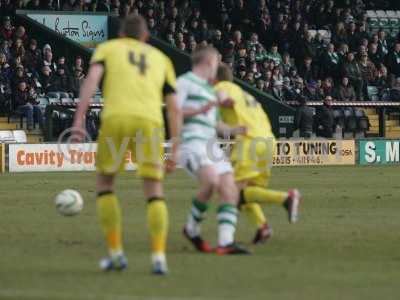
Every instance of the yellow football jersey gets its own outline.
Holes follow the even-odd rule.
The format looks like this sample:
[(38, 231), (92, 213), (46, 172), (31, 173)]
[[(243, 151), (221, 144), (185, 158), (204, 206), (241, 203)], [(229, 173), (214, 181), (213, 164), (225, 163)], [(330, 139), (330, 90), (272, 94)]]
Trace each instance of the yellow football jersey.
[(102, 117), (116, 116), (135, 116), (151, 120), (161, 125), (163, 121), (161, 108), (164, 94), (175, 90), (176, 82), (175, 72), (171, 60), (160, 51), (152, 46), (131, 38), (118, 38), (101, 44), (97, 47), (91, 59), (91, 63), (100, 63), (104, 65), (104, 75), (102, 88), (104, 99), (104, 107), (102, 113)]
[(253, 96), (247, 93), (239, 86), (234, 83), (227, 81), (221, 81), (215, 87), (216, 91), (222, 91), (226, 93), (228, 97), (234, 101), (234, 104), (233, 108), (221, 108), (220, 110), (222, 121), (231, 126), (246, 126), (248, 130), (247, 136), (252, 138), (259, 137), (267, 138), (274, 137), (268, 116), (262, 108), (261, 104), (256, 101)]

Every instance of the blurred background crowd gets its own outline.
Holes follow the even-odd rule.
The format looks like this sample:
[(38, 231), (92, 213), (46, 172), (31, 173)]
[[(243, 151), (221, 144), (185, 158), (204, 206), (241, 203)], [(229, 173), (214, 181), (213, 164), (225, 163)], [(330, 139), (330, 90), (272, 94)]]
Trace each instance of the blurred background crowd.
[(334, 0), (222, 0), (208, 1), (170, 0), (166, 1), (146, 0), (67, 0), (63, 1), (41, 0), (0, 0), (1, 21), (0, 32), (0, 106), (5, 104), (4, 99), (11, 95), (14, 107), (24, 106), (23, 110), (31, 110), (35, 117), (35, 94), (56, 91), (68, 93), (73, 97), (77, 96), (87, 62), (78, 57), (68, 62), (65, 57), (54, 57), (52, 49), (56, 45), (38, 45), (36, 40), (30, 38), (25, 28), (13, 23), (12, 17), (16, 9), (109, 12), (123, 17), (129, 14), (141, 14), (147, 19), (151, 33), (177, 48), (189, 53), (201, 45), (211, 44), (220, 51), (222, 61), (230, 65), (238, 78), (284, 102), (299, 101), (321, 101), (327, 98), (339, 101), (387, 100), (396, 101), (400, 100), (400, 34), (398, 29), (389, 31), (384, 28), (371, 29), (366, 11), (370, 9), (394, 9), (398, 1)]

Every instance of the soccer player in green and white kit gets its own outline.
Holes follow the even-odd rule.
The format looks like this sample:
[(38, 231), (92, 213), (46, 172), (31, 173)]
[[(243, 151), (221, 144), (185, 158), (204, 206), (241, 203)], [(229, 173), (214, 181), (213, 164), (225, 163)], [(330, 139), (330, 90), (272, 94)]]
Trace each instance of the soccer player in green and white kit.
[(204, 252), (210, 252), (211, 248), (207, 242), (203, 240), (201, 236), (200, 225), (208, 208), (208, 203), (215, 190), (219, 196), (219, 204), (217, 213), (218, 225), (218, 246), (216, 250), (217, 254), (249, 254), (246, 249), (235, 243), (234, 237), (236, 229), (237, 217), (238, 190), (235, 184), (232, 166), (216, 142), (217, 130), (232, 134), (240, 134), (243, 128), (231, 128), (219, 121), (219, 115), (217, 105), (217, 97), (213, 87), (208, 83), (215, 79), (219, 61), (218, 53), (213, 47), (207, 47), (195, 51), (192, 55), (192, 70), (179, 77), (177, 81), (177, 92), (178, 102), (183, 111), (184, 121), (181, 134), (181, 150), (179, 162), (189, 173), (197, 178), (200, 187), (193, 200), (188, 219), (183, 231), (185, 237), (194, 245), (197, 250)]

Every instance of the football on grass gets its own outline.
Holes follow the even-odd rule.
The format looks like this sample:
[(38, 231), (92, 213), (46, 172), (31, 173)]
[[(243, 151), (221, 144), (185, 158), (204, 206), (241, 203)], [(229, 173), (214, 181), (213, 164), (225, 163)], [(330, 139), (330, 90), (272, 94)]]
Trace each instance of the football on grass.
[(55, 198), (55, 203), (57, 211), (62, 215), (67, 216), (73, 216), (79, 214), (83, 207), (83, 201), (82, 197), (78, 191), (71, 189), (66, 189), (59, 193)]

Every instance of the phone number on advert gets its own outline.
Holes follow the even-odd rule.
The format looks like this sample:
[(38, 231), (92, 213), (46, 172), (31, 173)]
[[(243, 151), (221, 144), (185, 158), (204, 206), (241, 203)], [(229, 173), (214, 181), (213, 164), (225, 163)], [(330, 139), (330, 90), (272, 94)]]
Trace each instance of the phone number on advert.
[(322, 164), (323, 162), (322, 158), (319, 156), (294, 156), (296, 157), (288, 156), (280, 156), (276, 157), (276, 155), (273, 159), (273, 165), (284, 165), (301, 164), (305, 165), (310, 164)]

